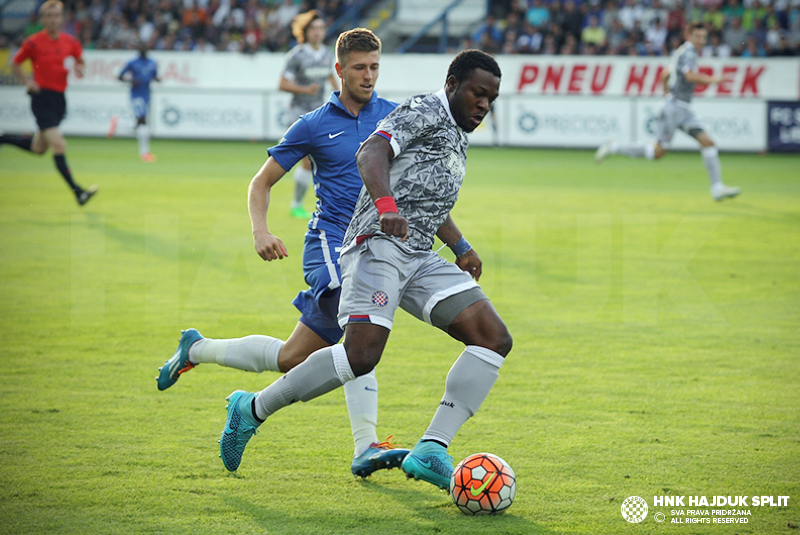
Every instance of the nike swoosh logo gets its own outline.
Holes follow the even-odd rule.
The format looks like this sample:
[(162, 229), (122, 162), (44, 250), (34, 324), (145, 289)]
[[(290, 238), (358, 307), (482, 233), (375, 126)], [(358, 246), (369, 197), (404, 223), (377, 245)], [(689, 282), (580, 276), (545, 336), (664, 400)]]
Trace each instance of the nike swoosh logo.
[(492, 472), (488, 479), (482, 483), (484, 484), (477, 488), (471, 487), (470, 492), (473, 497), (476, 497), (482, 493), (488, 486), (496, 476), (497, 472)]
[(426, 469), (431, 469), (432, 465), (431, 461), (425, 461), (418, 458), (415, 460)]
[(378, 392), (378, 390), (376, 389), (371, 388), (367, 386), (365, 386), (364, 390), (374, 392)]
[(333, 139), (344, 133), (344, 131), (341, 131), (335, 134), (328, 133), (330, 134), (328, 134), (329, 138), (329, 139)]

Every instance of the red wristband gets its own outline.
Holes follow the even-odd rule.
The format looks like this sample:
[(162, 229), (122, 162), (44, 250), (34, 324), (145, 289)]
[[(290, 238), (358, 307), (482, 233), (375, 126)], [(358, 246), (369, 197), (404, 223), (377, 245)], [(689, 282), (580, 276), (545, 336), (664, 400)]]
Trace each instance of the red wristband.
[(379, 216), (387, 212), (392, 212), (399, 213), (394, 198), (390, 196), (386, 196), (377, 199), (374, 203), (378, 211)]

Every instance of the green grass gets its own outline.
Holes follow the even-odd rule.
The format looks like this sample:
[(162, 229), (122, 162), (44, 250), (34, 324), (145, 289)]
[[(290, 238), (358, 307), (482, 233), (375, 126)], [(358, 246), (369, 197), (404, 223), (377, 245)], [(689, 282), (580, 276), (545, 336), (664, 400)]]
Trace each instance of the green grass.
[[(342, 391), (278, 412), (250, 443), (238, 475), (226, 472), (217, 456), (226, 395), (235, 389), (259, 390), (277, 378), (204, 365), (164, 393), (155, 390), (155, 370), (172, 352), (181, 327), (193, 326), (212, 338), (264, 333), (286, 338), (298, 318), (290, 300), (303, 286), (300, 266), (304, 223), (288, 218), (289, 180), (276, 186), (270, 228), (285, 241), (291, 257), (267, 265), (253, 251), (246, 208), (246, 184), (264, 160), (266, 144), (153, 141), (157, 164), (140, 164), (133, 140), (70, 139), (68, 160), (79, 183), (101, 185), (100, 194), (81, 210), (72, 201), (49, 156), (39, 159), (6, 145), (0, 153), (0, 360), (0, 533), (420, 534), (795, 533), (800, 521), (800, 189), (798, 156), (721, 155), (726, 183), (743, 187), (741, 198), (718, 204), (710, 200), (702, 161), (696, 153), (672, 154), (658, 164), (615, 157), (596, 167), (589, 152), (471, 149), (467, 180), (453, 216), (484, 261), (482, 284), (508, 325), (516, 343), (485, 406), (458, 434), (450, 450), (457, 460), (476, 451), (493, 451), (508, 460), (518, 475), (518, 499), (505, 516), (467, 519), (431, 485), (406, 480), (400, 471), (380, 472), (364, 483), (349, 476), (351, 440)], [(460, 350), (459, 344), (401, 312), (377, 374), (382, 386), (379, 433), (411, 446), (426, 427), (441, 396), (445, 374)], [(671, 507), (652, 508), (653, 495), (681, 496), (752, 495), (791, 496), (787, 507), (751, 507), (747, 524), (669, 525)], [(631, 494), (644, 497), (652, 507), (644, 524), (627, 524), (619, 514), (622, 501)], [(665, 525), (652, 520), (658, 510), (668, 515)]]

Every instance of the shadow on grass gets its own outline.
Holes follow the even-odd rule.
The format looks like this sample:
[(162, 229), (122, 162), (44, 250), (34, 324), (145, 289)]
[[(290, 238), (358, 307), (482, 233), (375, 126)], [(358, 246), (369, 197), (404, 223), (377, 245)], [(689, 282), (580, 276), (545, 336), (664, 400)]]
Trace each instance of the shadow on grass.
[[(369, 482), (359, 482), (366, 495), (355, 503), (343, 504), (342, 509), (322, 510), (318, 504), (309, 504), (308, 513), (303, 515), (291, 514), (269, 507), (269, 497), (265, 496), (264, 504), (257, 504), (237, 496), (226, 496), (223, 500), (227, 505), (249, 516), (271, 534), (294, 535), (299, 533), (330, 534), (346, 533), (351, 534), (395, 533), (405, 535), (426, 534), (515, 535), (558, 535), (553, 531), (514, 513), (512, 505), (508, 512), (500, 515), (471, 517), (461, 514), (444, 493), (440, 497), (413, 487), (400, 489)], [(367, 501), (368, 505), (363, 504), (358, 501)]]

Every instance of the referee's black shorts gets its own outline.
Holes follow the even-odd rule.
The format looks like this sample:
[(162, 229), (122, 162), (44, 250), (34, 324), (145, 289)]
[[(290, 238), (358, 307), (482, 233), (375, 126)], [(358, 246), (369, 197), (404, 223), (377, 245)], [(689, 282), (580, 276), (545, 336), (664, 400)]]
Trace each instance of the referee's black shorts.
[(31, 94), (31, 108), (36, 120), (39, 130), (43, 131), (50, 128), (57, 127), (64, 118), (66, 111), (66, 100), (63, 92), (42, 89), (40, 92)]

